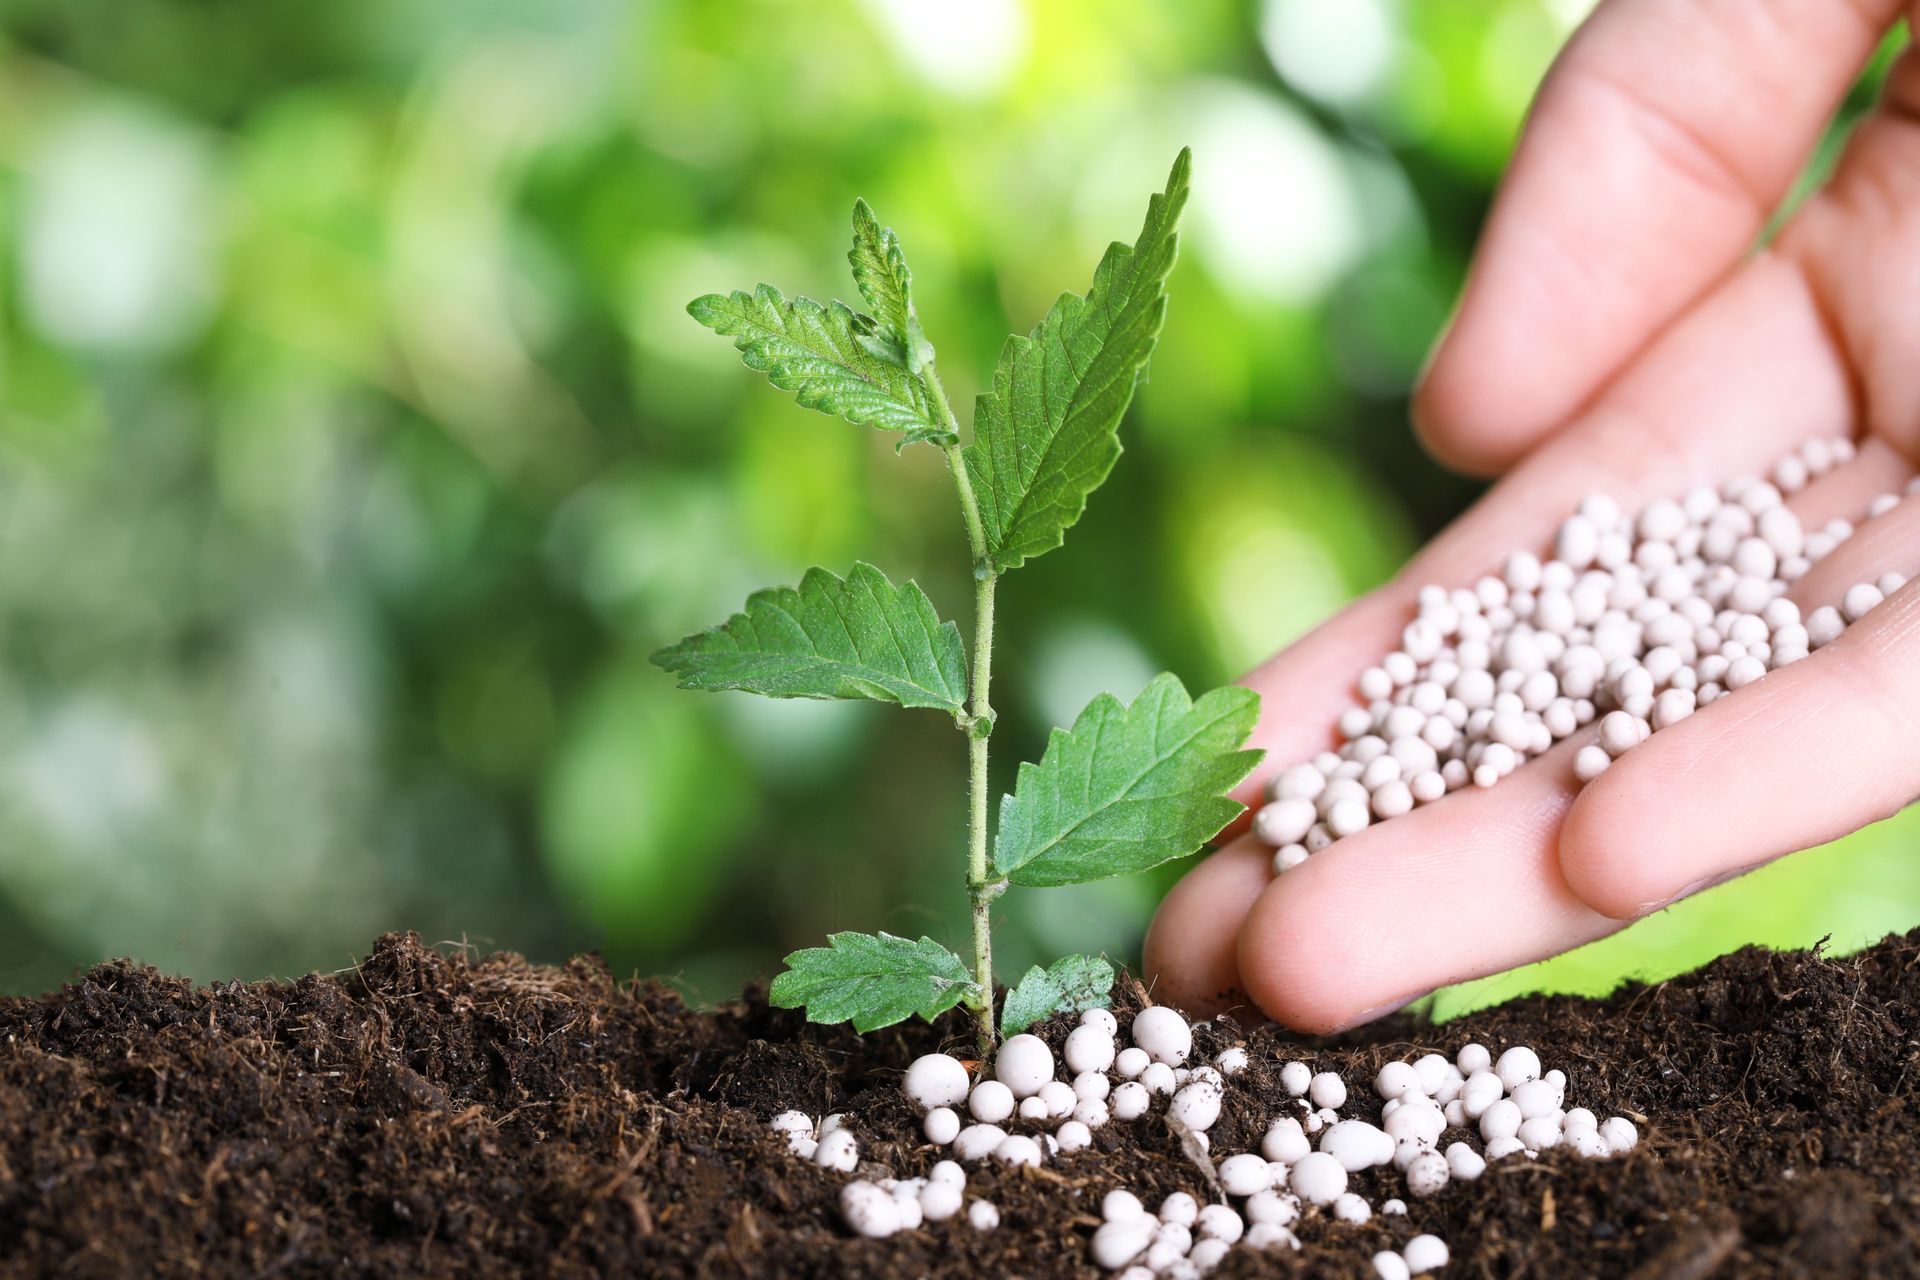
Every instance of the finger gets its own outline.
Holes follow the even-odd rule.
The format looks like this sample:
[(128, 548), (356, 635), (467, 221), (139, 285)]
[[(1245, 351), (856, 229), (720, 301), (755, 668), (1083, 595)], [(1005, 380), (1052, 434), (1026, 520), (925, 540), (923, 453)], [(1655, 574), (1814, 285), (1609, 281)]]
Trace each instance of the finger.
[[(1588, 788), (1571, 810), (1561, 841), (1559, 864), (1578, 898), (1611, 917), (1631, 919), (1733, 872), (1830, 840), (1897, 811), (1920, 792), (1920, 587), (1904, 587), (1828, 645), (1665, 729), (1623, 757)], [(1839, 562), (1835, 581), (1870, 581), (1890, 567), (1910, 576), (1920, 570), (1920, 503), (1908, 503), (1879, 519), (1869, 544), (1846, 543), (1828, 558)]]
[(1180, 1007), (1191, 1016), (1205, 1017), (1247, 1006), (1247, 999), (1240, 989), (1234, 940), (1246, 912), (1271, 879), (1272, 850), (1246, 834), (1199, 863), (1173, 887), (1157, 911), (1143, 944), (1143, 968), (1156, 999)]
[(1799, 263), (1825, 304), (1834, 332), (1857, 370), (1861, 421), (1865, 430), (1886, 436), (1911, 457), (1920, 458), (1920, 377), (1915, 377), (1913, 353), (1920, 348), (1920, 311), (1911, 302), (1920, 292), (1920, 53), (1910, 47), (1889, 72), (1880, 105), (1854, 133), (1830, 183), (1802, 210), (1780, 239), (1780, 253)]
[[(1682, 323), (1610, 391), (1604, 402), (1509, 476), (1416, 559), (1401, 575), (1250, 675), (1246, 682), (1262, 694), (1261, 718), (1251, 744), (1269, 751), (1261, 767), (1236, 795), (1257, 805), (1266, 780), (1280, 769), (1333, 744), (1333, 721), (1351, 702), (1358, 673), (1396, 646), (1422, 582), (1469, 583), (1519, 548), (1542, 549), (1554, 526), (1590, 491), (1606, 491), (1629, 505), (1744, 472), (1761, 472), (1810, 433), (1844, 431), (1850, 423), (1851, 391), (1800, 277), (1784, 265), (1762, 257)], [(1250, 853), (1236, 853), (1232, 872), (1203, 863), (1162, 905), (1153, 924), (1143, 965), (1148, 977), (1194, 1001), (1237, 986), (1238, 959), (1234, 929), (1263, 887), (1264, 866)]]
[[(1850, 704), (1888, 649), (1872, 638), (1900, 620), (1889, 603), (1829, 648), (1672, 727), (1629, 756), (1577, 805), (1563, 839), (1562, 863), (1571, 884), (1593, 905), (1611, 915), (1636, 915), (1714, 879), (1863, 825), (1911, 798), (1914, 780), (1885, 776), (1884, 725), (1901, 721), (1899, 698)], [(1910, 50), (1894, 65), (1878, 111), (1856, 132), (1833, 179), (1781, 238), (1781, 254), (1805, 272), (1858, 373), (1858, 415), (1869, 434), (1856, 461), (1809, 488), (1794, 504), (1810, 528), (1836, 516), (1857, 523), (1854, 534), (1795, 584), (1791, 596), (1804, 610), (1838, 603), (1847, 588), (1892, 570), (1911, 577), (1920, 572), (1920, 503), (1905, 503), (1875, 520), (1861, 516), (1872, 497), (1903, 492), (1920, 452), (1920, 380), (1913, 376), (1910, 352), (1920, 340), (1920, 322), (1907, 304), (1920, 281), (1920, 56)], [(1813, 807), (1740, 807), (1752, 784), (1754, 756), (1784, 772), (1783, 750), (1797, 760), (1817, 761), (1803, 783), (1818, 795), (1822, 770), (1839, 767), (1846, 785)], [(1656, 822), (1667, 832), (1659, 860), (1629, 851), (1636, 830)], [(1808, 718), (1846, 749), (1836, 762), (1802, 720)]]
[(1855, 76), (1902, 8), (1898, 0), (1855, 0), (1794, 4), (1731, 0), (1608, 0), (1576, 35), (1545, 82), (1491, 217), (1456, 320), (1442, 342), (1415, 403), (1424, 439), (1441, 459), (1476, 473), (1499, 471), (1569, 417), (1659, 331), (1733, 267), (1781, 200)]
[(1236, 959), (1241, 989), (1270, 1017), (1299, 1030), (1324, 1033), (1366, 1021), (1442, 985), (1494, 973), (1594, 940), (1623, 926), (1586, 906), (1559, 873), (1558, 828), (1577, 791), (1571, 760), (1578, 743), (1571, 738), (1490, 789), (1468, 789), (1342, 840), (1337, 846), (1272, 880), (1251, 905), (1239, 935)]

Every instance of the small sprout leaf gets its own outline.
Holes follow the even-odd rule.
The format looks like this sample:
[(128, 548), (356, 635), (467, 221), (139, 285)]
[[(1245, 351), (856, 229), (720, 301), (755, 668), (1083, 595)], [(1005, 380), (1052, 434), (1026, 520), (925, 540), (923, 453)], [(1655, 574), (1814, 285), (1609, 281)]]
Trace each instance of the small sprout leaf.
[(1141, 871), (1194, 852), (1245, 808), (1226, 794), (1250, 772), (1263, 753), (1241, 749), (1257, 718), (1258, 694), (1238, 686), (1217, 689), (1194, 701), (1176, 677), (1165, 673), (1151, 682), (1130, 707), (1105, 693), (1086, 706), (1070, 730), (1055, 730), (1039, 764), (1021, 764), (1014, 795), (1002, 801), (993, 857), (995, 875), (1016, 885), (1042, 887), (1082, 883)]
[(741, 690), (781, 698), (870, 699), (961, 714), (966, 693), (964, 648), (956, 624), (939, 620), (928, 597), (912, 581), (896, 586), (877, 568), (858, 562), (845, 580), (821, 568), (809, 569), (797, 588), (773, 588), (750, 595), (745, 609), (723, 624), (653, 653), (653, 662), (678, 676), (681, 687), (706, 690)]
[(903, 366), (917, 374), (935, 355), (923, 335), (911, 294), (911, 273), (894, 230), (881, 226), (864, 201), (856, 201), (853, 213), (853, 245), (848, 256), (856, 284), (885, 340)]
[(1045, 968), (1034, 965), (1004, 1000), (1001, 1017), (1002, 1036), (1013, 1036), (1058, 1012), (1075, 1013), (1108, 1006), (1115, 975), (1111, 965), (1103, 958), (1072, 954)]
[(790, 301), (771, 285), (761, 284), (753, 293), (710, 294), (690, 302), (688, 312), (702, 324), (733, 340), (747, 366), (766, 374), (776, 387), (794, 392), (800, 405), (878, 429), (905, 431), (921, 439), (950, 442), (953, 438), (933, 409), (922, 381), (907, 368), (906, 355), (872, 318), (861, 316), (838, 301), (824, 304), (800, 295)]
[(995, 569), (1004, 572), (1062, 544), (1065, 530), (1079, 520), (1091, 492), (1104, 482), (1121, 451), (1117, 429), (1155, 345), (1166, 311), (1165, 285), (1177, 252), (1177, 224), (1189, 192), (1190, 153), (1183, 149), (1174, 165), (1165, 191), (1151, 198), (1143, 229), (1132, 248), (1115, 242), (1103, 257), (1087, 295), (1064, 294), (1031, 335), (1010, 337), (1003, 347), (991, 391), (976, 398), (975, 439), (963, 452)]
[(829, 936), (829, 946), (799, 950), (786, 957), (787, 970), (777, 977), (770, 988), (770, 1003), (779, 1008), (805, 1007), (807, 1020), (821, 1023), (851, 1022), (861, 1034), (915, 1016), (930, 1020), (978, 991), (962, 959), (925, 936), (916, 942), (887, 934), (844, 932)]

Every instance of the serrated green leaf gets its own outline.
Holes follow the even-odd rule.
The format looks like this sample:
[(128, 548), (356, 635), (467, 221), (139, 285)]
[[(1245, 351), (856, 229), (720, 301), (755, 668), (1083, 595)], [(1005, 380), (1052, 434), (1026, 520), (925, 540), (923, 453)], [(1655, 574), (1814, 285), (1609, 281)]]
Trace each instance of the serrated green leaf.
[(1076, 1012), (1108, 1006), (1115, 975), (1112, 967), (1104, 958), (1073, 955), (1062, 958), (1046, 969), (1034, 965), (1004, 1000), (1001, 1017), (1002, 1035), (1015, 1035), (1058, 1012)]
[(1189, 193), (1190, 153), (1182, 149), (1163, 193), (1152, 197), (1141, 234), (1132, 248), (1115, 242), (1102, 258), (1087, 296), (1064, 294), (1030, 336), (1009, 338), (1002, 350), (992, 389), (976, 400), (975, 437), (964, 453), (995, 569), (1008, 570), (1062, 544), (1065, 530), (1081, 517), (1089, 495), (1104, 481), (1121, 452), (1117, 428), (1156, 343), (1166, 310), (1165, 284), (1177, 253), (1177, 223)]
[(771, 985), (769, 1000), (777, 1008), (805, 1007), (808, 1021), (825, 1023), (849, 1021), (862, 1033), (916, 1016), (930, 1020), (978, 991), (962, 959), (925, 936), (915, 942), (883, 933), (872, 935), (847, 932), (831, 935), (827, 947), (802, 949), (785, 957), (788, 968)]
[(956, 624), (940, 621), (924, 592), (911, 581), (895, 586), (877, 567), (857, 562), (845, 580), (823, 569), (809, 569), (796, 588), (773, 588), (750, 595), (745, 609), (720, 625), (652, 654), (652, 662), (677, 675), (681, 687), (708, 690), (741, 690), (773, 697), (871, 699), (959, 714), (967, 692), (963, 644)]
[(995, 875), (1023, 886), (1060, 886), (1134, 873), (1194, 852), (1245, 808), (1226, 794), (1249, 773), (1263, 753), (1240, 749), (1258, 717), (1258, 694), (1240, 686), (1214, 690), (1194, 702), (1175, 676), (1165, 673), (1151, 682), (1129, 708), (1105, 693), (1087, 705), (1070, 730), (1054, 730), (1041, 762), (1020, 765), (1014, 796), (1002, 798), (994, 852)]
[(870, 317), (861, 316), (837, 301), (825, 305), (800, 295), (789, 301), (776, 288), (762, 283), (753, 293), (709, 294), (689, 303), (688, 312), (700, 323), (733, 340), (747, 366), (765, 373), (776, 387), (794, 392), (800, 405), (878, 429), (906, 431), (945, 442), (954, 438), (931, 407), (924, 385), (906, 366), (906, 356)]
[(917, 374), (935, 356), (932, 348), (925, 340), (912, 299), (910, 271), (902, 248), (893, 229), (881, 226), (864, 200), (857, 200), (853, 212), (853, 245), (848, 256), (855, 281), (875, 320), (902, 355), (909, 370)]

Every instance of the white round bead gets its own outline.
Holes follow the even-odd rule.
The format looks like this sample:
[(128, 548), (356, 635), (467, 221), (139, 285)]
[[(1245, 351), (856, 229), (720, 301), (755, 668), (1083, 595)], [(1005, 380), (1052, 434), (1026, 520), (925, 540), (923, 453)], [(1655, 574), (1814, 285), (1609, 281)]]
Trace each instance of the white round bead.
[(814, 1164), (841, 1172), (851, 1172), (858, 1165), (858, 1144), (852, 1133), (844, 1128), (822, 1135), (813, 1154)]
[(1191, 1051), (1192, 1044), (1191, 1029), (1183, 1017), (1175, 1011), (1164, 1006), (1154, 1006), (1143, 1010), (1135, 1018), (1131, 1027), (1131, 1035), (1135, 1045), (1144, 1050), (1157, 1062), (1175, 1066), (1181, 1065)]
[(1188, 1084), (1176, 1093), (1169, 1104), (1168, 1114), (1194, 1132), (1203, 1132), (1211, 1128), (1218, 1120), (1221, 1112), (1223, 1093), (1218, 1084), (1203, 1080)]
[[(1168, 1280), (1197, 1280), (1217, 1268), (1231, 1250), (1231, 1244), (1224, 1239), (1206, 1238), (1196, 1242), (1185, 1260), (1192, 1268), (1192, 1276), (1176, 1275), (1178, 1267), (1171, 1269), (1166, 1273)], [(1135, 1280), (1151, 1280), (1153, 1274), (1149, 1271)], [(1234, 1215), (1235, 1223), (1241, 1222), (1238, 1216)]]
[(984, 1159), (989, 1156), (1007, 1135), (999, 1125), (991, 1123), (983, 1123), (964, 1127), (950, 1146), (958, 1160), (972, 1162)]
[(1257, 1192), (1248, 1198), (1243, 1206), (1246, 1221), (1251, 1224), (1265, 1223), (1274, 1225), (1285, 1226), (1297, 1220), (1302, 1210), (1299, 1197), (1274, 1188)]
[(1490, 1143), (1499, 1138), (1515, 1136), (1524, 1118), (1518, 1106), (1509, 1099), (1502, 1099), (1489, 1105), (1479, 1118), (1479, 1128), (1483, 1140)]
[(1301, 1199), (1311, 1204), (1323, 1206), (1329, 1204), (1347, 1189), (1347, 1171), (1331, 1155), (1315, 1152), (1304, 1156), (1291, 1167), (1288, 1188)]
[(1512, 1090), (1511, 1099), (1519, 1109), (1523, 1121), (1550, 1115), (1558, 1108), (1560, 1093), (1549, 1080), (1540, 1079), (1523, 1083)]
[(1261, 1141), (1261, 1152), (1268, 1160), (1293, 1164), (1311, 1151), (1312, 1146), (1299, 1120), (1288, 1117), (1275, 1120)]
[(1077, 1075), (1071, 1085), (1076, 1097), (1080, 1102), (1093, 1101), (1105, 1101), (1111, 1092), (1112, 1084), (1108, 1077), (1102, 1072), (1087, 1072)]
[(1537, 1152), (1551, 1149), (1561, 1143), (1562, 1135), (1559, 1125), (1549, 1115), (1523, 1121), (1514, 1136), (1530, 1151)]
[(959, 1060), (943, 1052), (917, 1057), (910, 1065), (903, 1080), (903, 1091), (910, 1100), (924, 1112), (935, 1108), (956, 1106), (967, 1098), (971, 1081), (966, 1068)]
[(969, 1097), (969, 1112), (976, 1120), (989, 1124), (997, 1124), (1013, 1116), (1016, 1102), (1013, 1092), (1007, 1084), (997, 1079), (984, 1081), (974, 1086)]
[(1848, 589), (1843, 597), (1840, 609), (1842, 617), (1849, 623), (1857, 622), (1884, 601), (1884, 595), (1874, 583), (1858, 583)]
[(1011, 1134), (995, 1147), (993, 1154), (997, 1160), (1010, 1165), (1036, 1167), (1043, 1162), (1043, 1150), (1033, 1138), (1019, 1134)]
[(1113, 1064), (1117, 1051), (1114, 1037), (1097, 1026), (1081, 1025), (1069, 1034), (1063, 1047), (1063, 1058), (1068, 1068), (1076, 1074), (1107, 1071)]
[(1290, 1230), (1272, 1223), (1256, 1223), (1243, 1238), (1243, 1244), (1258, 1251), (1270, 1248), (1286, 1247), (1296, 1250), (1300, 1249), (1300, 1243)]
[(1394, 1149), (1393, 1140), (1389, 1133), (1365, 1121), (1357, 1120), (1343, 1120), (1327, 1127), (1321, 1135), (1318, 1145), (1320, 1151), (1333, 1157), (1350, 1173), (1385, 1164), (1391, 1161)]
[(1321, 1072), (1314, 1075), (1309, 1084), (1308, 1095), (1313, 1103), (1319, 1108), (1336, 1109), (1345, 1104), (1347, 1097), (1347, 1090), (1344, 1080), (1334, 1072)]
[[(1010, 1090), (1015, 1099), (1024, 1099), (1037, 1093), (1042, 1085), (1054, 1078), (1054, 1062), (1051, 1050), (1040, 1037), (1023, 1033), (1009, 1038), (1000, 1046), (995, 1063), (995, 1078)], [(992, 1117), (980, 1116), (984, 1120)]]
[(1582, 1128), (1563, 1132), (1563, 1141), (1574, 1150), (1576, 1154), (1586, 1159), (1605, 1159), (1612, 1154), (1609, 1144), (1593, 1128)]
[(1302, 798), (1277, 800), (1258, 809), (1254, 819), (1255, 834), (1266, 844), (1277, 846), (1301, 842), (1318, 818), (1318, 810), (1314, 801)]
[(957, 1113), (949, 1107), (943, 1106), (928, 1112), (923, 1123), (923, 1130), (928, 1140), (936, 1145), (945, 1146), (953, 1141), (960, 1131), (961, 1123)]
[(1176, 1224), (1183, 1227), (1191, 1227), (1196, 1221), (1199, 1209), (1198, 1203), (1191, 1194), (1181, 1191), (1176, 1191), (1165, 1197), (1160, 1205), (1156, 1216), (1162, 1224)]
[(1255, 1154), (1232, 1155), (1221, 1163), (1217, 1171), (1221, 1186), (1229, 1195), (1240, 1197), (1249, 1196), (1270, 1186), (1271, 1180), (1267, 1161), (1263, 1156)]
[[(1311, 764), (1307, 763), (1293, 766), (1278, 774), (1272, 788), (1272, 797), (1275, 801), (1292, 799), (1310, 801), (1314, 800), (1325, 786), (1326, 776)], [(1391, 691), (1391, 682), (1387, 679), (1388, 691), (1377, 696), (1386, 697)]]
[(1419, 1275), (1446, 1266), (1451, 1257), (1447, 1245), (1435, 1235), (1423, 1234), (1414, 1237), (1404, 1246), (1402, 1253), (1411, 1275)]
[(1092, 1257), (1099, 1266), (1108, 1270), (1117, 1270), (1132, 1262), (1146, 1252), (1152, 1241), (1157, 1228), (1153, 1219), (1144, 1216), (1105, 1222), (1094, 1234), (1091, 1244)]
[(1047, 1117), (1056, 1120), (1070, 1115), (1080, 1100), (1071, 1084), (1056, 1080), (1050, 1080), (1042, 1085), (1035, 1097), (1044, 1103)]
[(1373, 1272), (1377, 1280), (1410, 1280), (1410, 1272), (1404, 1258), (1398, 1253), (1388, 1250), (1381, 1250), (1374, 1255), (1372, 1261)]
[(1214, 1239), (1230, 1245), (1238, 1241), (1244, 1233), (1245, 1223), (1241, 1216), (1228, 1205), (1210, 1204), (1198, 1209), (1194, 1225), (1197, 1232), (1203, 1239)]
[(853, 1180), (842, 1187), (839, 1199), (841, 1214), (850, 1229), (863, 1237), (884, 1238), (901, 1229), (901, 1214), (897, 1203), (891, 1194), (873, 1183)]
[(1350, 1223), (1365, 1223), (1372, 1217), (1371, 1207), (1364, 1198), (1353, 1192), (1344, 1192), (1334, 1200), (1331, 1207), (1333, 1216), (1338, 1220)]
[(794, 1110), (788, 1110), (774, 1116), (768, 1126), (779, 1133), (803, 1133), (811, 1137), (815, 1129), (814, 1120), (804, 1113)]
[(1632, 1150), (1639, 1141), (1638, 1131), (1631, 1121), (1619, 1116), (1613, 1116), (1599, 1126), (1599, 1133), (1614, 1154), (1621, 1154)]
[(1446, 1158), (1450, 1175), (1454, 1180), (1471, 1181), (1478, 1179), (1485, 1171), (1487, 1161), (1464, 1142), (1456, 1142), (1447, 1147)]
[(1108, 1103), (1113, 1118), (1123, 1121), (1132, 1121), (1145, 1114), (1150, 1106), (1150, 1094), (1144, 1085), (1137, 1081), (1128, 1081), (1115, 1088)]
[(931, 1181), (919, 1192), (919, 1201), (923, 1217), (926, 1221), (941, 1222), (952, 1218), (959, 1212), (963, 1202), (964, 1193), (962, 1188), (945, 1182)]
[(1592, 782), (1609, 768), (1613, 758), (1606, 749), (1597, 744), (1589, 744), (1580, 748), (1574, 759), (1574, 772), (1577, 779), (1583, 783)]
[(1416, 1197), (1429, 1197), (1441, 1191), (1450, 1179), (1450, 1168), (1446, 1157), (1437, 1151), (1429, 1149), (1414, 1157), (1407, 1165), (1406, 1179), (1409, 1192)]
[(1492, 1069), (1507, 1089), (1511, 1090), (1526, 1082), (1541, 1078), (1541, 1065), (1538, 1055), (1528, 1046), (1515, 1046), (1502, 1053)]
[(1173, 1069), (1164, 1063), (1154, 1062), (1142, 1073), (1139, 1082), (1151, 1093), (1171, 1095), (1179, 1085)]

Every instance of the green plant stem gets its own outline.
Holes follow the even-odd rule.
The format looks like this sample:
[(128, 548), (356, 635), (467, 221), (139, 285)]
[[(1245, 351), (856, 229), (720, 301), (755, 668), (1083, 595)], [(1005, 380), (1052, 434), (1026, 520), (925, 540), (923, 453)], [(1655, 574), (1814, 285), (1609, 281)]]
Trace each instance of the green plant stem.
[(969, 740), (969, 843), (967, 883), (972, 909), (975, 978), (982, 996), (976, 1010), (982, 1054), (992, 1051), (995, 1040), (991, 946), (991, 903), (1002, 887), (988, 882), (988, 752), (993, 717), (988, 701), (996, 578), (991, 573), (976, 581), (974, 669), (970, 703), (971, 725)]
[[(989, 881), (988, 857), (989, 815), (989, 745), (994, 719), (990, 701), (993, 633), (997, 576), (989, 559), (977, 501), (960, 447), (951, 443), (944, 451), (954, 478), (967, 531), (975, 581), (975, 604), (972, 678), (970, 682), (968, 712), (961, 726), (968, 736), (969, 810), (967, 885), (972, 910), (973, 962), (978, 994), (969, 1004), (976, 1017), (979, 1046), (983, 1057), (991, 1053), (996, 1042), (991, 947), (991, 904), (1005, 886)], [(956, 437), (957, 424), (935, 369), (929, 362), (922, 371), (931, 398)]]

